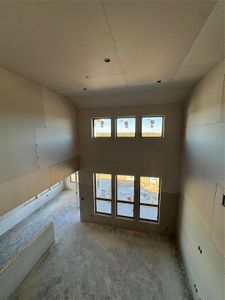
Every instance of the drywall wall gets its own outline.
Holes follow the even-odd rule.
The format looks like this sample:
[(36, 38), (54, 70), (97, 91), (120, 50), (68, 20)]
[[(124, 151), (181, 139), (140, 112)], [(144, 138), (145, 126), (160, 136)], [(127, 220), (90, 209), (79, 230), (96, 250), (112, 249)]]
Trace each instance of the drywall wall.
[(179, 210), (178, 237), (179, 245), (183, 260), (188, 276), (193, 293), (195, 299), (209, 300), (214, 299), (223, 300), (225, 297), (224, 289), (225, 281), (224, 263), (225, 253), (225, 208), (222, 204), (222, 197), (225, 192), (224, 174), (225, 170), (224, 158), (225, 152), (224, 144), (225, 136), (224, 101), (224, 60), (205, 76), (197, 85), (194, 89), (187, 104), (186, 111), (186, 119), (184, 139), (184, 152), (182, 165), (181, 201)]
[[(173, 235), (175, 231), (176, 215), (176, 211), (178, 196), (178, 186), (180, 167), (182, 131), (183, 104), (164, 104), (162, 105), (155, 105), (135, 107), (104, 108), (79, 110), (78, 115), (79, 132), (80, 162), (79, 178), (80, 184), (80, 194), (81, 220), (85, 221), (118, 226), (126, 228), (159, 233), (167, 235)], [(161, 204), (160, 211), (160, 220), (159, 224), (131, 220), (94, 214), (93, 185), (93, 172), (128, 175), (143, 176), (154, 176), (162, 178)], [(91, 119), (94, 117), (136, 116), (138, 118), (142, 115), (165, 115), (165, 135), (163, 139), (138, 138), (103, 139), (93, 139), (91, 133)], [(137, 127), (137, 136), (140, 132), (140, 125), (138, 122)]]
[(56, 184), (49, 188), (49, 190), (44, 193), (41, 193), (32, 198), (20, 205), (19, 206), (0, 217), (0, 236), (9, 230), (17, 224), (23, 220), (38, 209), (43, 206), (48, 202), (58, 195), (60, 192), (64, 190), (64, 184), (62, 180), (59, 184)]
[(61, 180), (78, 169), (78, 151), (76, 127), (76, 111), (73, 105), (65, 98), (35, 83), (7, 70), (0, 68), (0, 215), (2, 215), (39, 193), (46, 188)]

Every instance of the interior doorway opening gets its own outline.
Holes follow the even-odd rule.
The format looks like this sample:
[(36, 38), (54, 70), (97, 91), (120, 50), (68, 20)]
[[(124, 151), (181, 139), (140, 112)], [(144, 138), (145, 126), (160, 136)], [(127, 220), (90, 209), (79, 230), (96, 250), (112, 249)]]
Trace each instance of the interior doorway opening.
[(75, 171), (77, 172), (73, 173), (69, 176), (65, 178), (65, 183), (64, 181), (65, 187), (65, 189), (73, 190), (75, 192), (77, 204), (78, 204), (78, 207), (80, 207), (80, 203), (79, 186), (79, 171)]

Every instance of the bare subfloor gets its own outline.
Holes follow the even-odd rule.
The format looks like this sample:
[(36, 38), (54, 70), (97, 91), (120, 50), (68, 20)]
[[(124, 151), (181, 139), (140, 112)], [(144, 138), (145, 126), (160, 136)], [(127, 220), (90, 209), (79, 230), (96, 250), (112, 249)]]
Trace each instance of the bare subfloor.
[[(174, 241), (168, 238), (130, 231), (92, 224), (80, 223), (79, 218), (79, 210), (74, 200), (74, 194), (69, 191), (64, 191), (54, 200), (26, 220), (31, 231), (34, 223), (36, 228), (53, 219), (55, 228), (56, 242), (10, 298), (11, 299), (32, 300), (30, 299), (59, 300), (67, 299), (72, 300), (152, 300), (174, 300), (193, 299), (190, 295), (174, 244)], [(20, 227), (20, 232), (24, 231)]]

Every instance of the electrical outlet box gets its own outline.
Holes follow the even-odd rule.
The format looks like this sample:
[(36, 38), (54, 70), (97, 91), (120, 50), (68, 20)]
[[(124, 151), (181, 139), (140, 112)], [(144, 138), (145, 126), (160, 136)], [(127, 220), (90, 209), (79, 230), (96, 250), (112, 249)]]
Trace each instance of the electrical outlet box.
[(222, 204), (225, 208), (225, 194), (223, 194), (223, 197)]

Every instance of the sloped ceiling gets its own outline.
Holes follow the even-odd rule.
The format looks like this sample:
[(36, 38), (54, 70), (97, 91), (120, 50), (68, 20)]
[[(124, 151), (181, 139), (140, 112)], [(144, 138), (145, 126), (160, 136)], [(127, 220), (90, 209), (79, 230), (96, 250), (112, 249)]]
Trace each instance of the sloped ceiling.
[[(23, 76), (31, 79), (68, 97), (79, 107), (147, 104), (184, 101), (191, 86), (195, 83), (219, 61), (224, 57), (224, 2), (206, 1), (29, 1), (1, 1), (0, 6), (0, 65)], [(110, 58), (110, 62), (105, 62), (104, 58)], [(161, 79), (161, 83), (156, 82)]]

